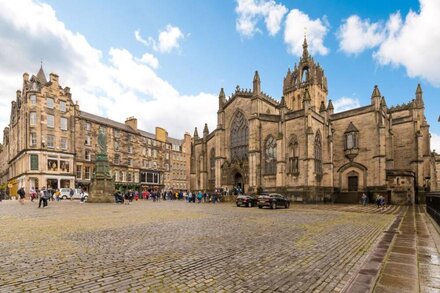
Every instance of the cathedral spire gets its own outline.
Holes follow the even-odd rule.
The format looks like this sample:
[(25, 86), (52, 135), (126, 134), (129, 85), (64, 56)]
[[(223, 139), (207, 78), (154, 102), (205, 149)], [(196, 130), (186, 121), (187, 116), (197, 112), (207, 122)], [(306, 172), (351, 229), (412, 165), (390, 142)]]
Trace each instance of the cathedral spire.
[(219, 94), (219, 110), (221, 110), (226, 103), (226, 99), (225, 95), (224, 90), (222, 87)]
[(330, 114), (333, 114), (334, 108), (331, 98), (328, 103), (327, 109)]
[(209, 132), (207, 123), (205, 123), (203, 133), (203, 137), (204, 137), (208, 136)]
[(255, 71), (255, 73), (253, 81), (253, 92), (257, 94), (260, 93), (261, 89), (261, 84), (259, 75), (258, 71)]
[(194, 133), (193, 137), (195, 138), (193, 139), (199, 139), (199, 137), (197, 127), (195, 127)]
[(417, 105), (423, 107), (424, 105), (423, 98), (423, 94), (420, 84), (418, 84), (416, 91), (416, 100), (415, 100)]

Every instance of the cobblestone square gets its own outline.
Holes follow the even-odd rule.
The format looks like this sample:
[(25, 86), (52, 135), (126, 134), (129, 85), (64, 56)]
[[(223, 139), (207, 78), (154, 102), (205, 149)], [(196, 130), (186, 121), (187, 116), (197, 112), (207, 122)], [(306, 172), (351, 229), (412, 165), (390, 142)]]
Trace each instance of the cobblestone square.
[(232, 203), (212, 204), (193, 204), (177, 201), (158, 202), (135, 202), (131, 205), (99, 204), (81, 204), (77, 201), (50, 202), (48, 208), (38, 209), (38, 204), (29, 202), (22, 206), (16, 201), (3, 201), (0, 205), (0, 251), (2, 263), (0, 267), (0, 292), (59, 292), (63, 291), (90, 292), (259, 292), (267, 291), (292, 292), (336, 292), (341, 291), (366, 258), (379, 237), (395, 219), (398, 208), (392, 207), (384, 212), (379, 212), (372, 206), (367, 207), (343, 205), (292, 205), (290, 209), (275, 210), (252, 208), (237, 208)]

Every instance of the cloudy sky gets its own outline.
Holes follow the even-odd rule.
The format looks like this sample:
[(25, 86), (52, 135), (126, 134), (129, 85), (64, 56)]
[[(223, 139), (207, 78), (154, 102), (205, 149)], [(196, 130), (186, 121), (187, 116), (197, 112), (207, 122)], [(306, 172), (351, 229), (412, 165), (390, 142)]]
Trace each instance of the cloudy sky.
[(440, 151), (439, 99), (440, 95), (440, 0), (369, 0), (367, 6), (365, 1), (335, 0), (303, 0), (287, 1), (265, 0), (239, 0), (207, 1), (203, 0), (169, 1), (140, 0), (126, 1), (85, 0), (65, 1), (0, 0), (0, 127), (8, 126), (10, 103), (21, 86), (23, 73), (37, 74), (42, 58), (44, 71), (58, 73), (62, 86), (69, 86), (81, 109), (122, 122), (129, 116), (138, 117), (140, 128), (153, 132), (155, 126), (164, 126), (172, 137), (181, 138), (185, 132), (208, 123), (210, 131), (216, 127), (217, 97), (221, 86), (229, 96), (237, 85), (250, 89), (254, 71), (259, 70), (263, 90), (278, 100), (282, 94), (282, 80), (288, 68), (292, 68), (300, 55), (304, 32), (306, 30), (310, 51), (325, 70), (328, 79), (329, 95), (338, 111), (369, 104), (374, 84), (378, 85), (389, 106), (405, 103), (413, 99), (418, 82), (422, 85), (428, 122), (431, 126), (432, 148)]

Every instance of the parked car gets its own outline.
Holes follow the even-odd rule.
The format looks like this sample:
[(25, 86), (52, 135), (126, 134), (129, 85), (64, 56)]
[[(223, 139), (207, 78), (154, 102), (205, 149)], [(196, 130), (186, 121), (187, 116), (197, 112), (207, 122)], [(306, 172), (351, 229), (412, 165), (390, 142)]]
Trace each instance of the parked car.
[(236, 199), (236, 204), (238, 208), (240, 206), (253, 207), (257, 205), (257, 199), (255, 196), (251, 195), (238, 195)]
[(268, 207), (272, 208), (270, 209), (275, 209), (279, 207), (289, 208), (290, 204), (290, 200), (286, 197), (280, 194), (272, 193), (268, 193), (270, 194), (262, 194), (258, 197), (257, 204), (259, 208)]
[[(73, 189), (74, 192), (72, 196), (70, 196), (70, 193), (71, 189), (69, 188), (61, 188), (60, 191), (60, 198), (63, 199), (81, 199), (81, 189), (77, 188)], [(88, 194), (89, 193), (85, 192), (84, 193), (85, 200), (89, 199), (88, 198)]]

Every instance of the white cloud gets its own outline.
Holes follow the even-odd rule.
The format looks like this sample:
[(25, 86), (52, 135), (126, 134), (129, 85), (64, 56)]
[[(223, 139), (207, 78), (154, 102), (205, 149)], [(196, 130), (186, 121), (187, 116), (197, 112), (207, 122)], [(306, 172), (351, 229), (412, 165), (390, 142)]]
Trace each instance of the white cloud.
[(440, 153), (440, 135), (435, 133), (431, 132), (431, 141), (430, 146), (432, 151), (434, 150), (438, 153)]
[(336, 113), (341, 112), (360, 107), (360, 101), (356, 98), (345, 97), (341, 97), (332, 101), (334, 108), (334, 112)]
[(337, 35), (340, 42), (340, 49), (344, 52), (350, 54), (357, 54), (367, 49), (375, 47), (383, 41), (384, 37), (383, 29), (380, 23), (372, 23), (368, 20), (361, 20), (359, 16), (353, 15), (346, 19), (345, 21), (338, 31)]
[(139, 29), (134, 32), (136, 40), (148, 47), (151, 46), (156, 51), (163, 53), (168, 53), (174, 50), (179, 48), (180, 46), (179, 42), (185, 38), (184, 34), (179, 27), (168, 24), (165, 29), (159, 32), (158, 41), (153, 38), (149, 36), (147, 40), (141, 37)]
[(327, 47), (324, 46), (324, 39), (329, 29), (329, 25), (325, 18), (312, 20), (308, 15), (296, 9), (292, 9), (289, 13), (286, 19), (284, 37), (284, 41), (288, 46), (289, 52), (296, 56), (300, 56), (303, 50), (302, 46), (304, 38), (304, 31), (306, 28), (307, 40), (309, 47), (309, 52), (312, 54), (317, 54), (326, 55), (329, 51)]
[[(21, 87), (22, 73), (31, 70), (31, 74), (37, 74), (40, 58), (44, 59), (44, 68), (48, 74), (53, 69), (60, 77), (60, 83), (71, 88), (73, 100), (78, 100), (82, 110), (105, 116), (117, 121), (121, 121), (130, 116), (137, 116), (140, 129), (154, 131), (155, 126), (165, 127), (171, 136), (181, 138), (185, 131), (191, 131), (197, 125), (203, 125), (206, 121), (213, 128), (216, 124), (217, 96), (206, 93), (200, 93), (193, 95), (182, 95), (170, 84), (158, 76), (154, 70), (158, 65), (157, 59), (148, 53), (138, 58), (124, 48), (111, 48), (108, 53), (109, 59), (104, 61), (102, 51), (91, 46), (82, 34), (71, 32), (57, 17), (54, 10), (49, 5), (29, 0), (22, 1), (2, 1), (0, 13), (0, 42), (2, 46), (0, 53), (0, 77), (2, 84), (0, 91), (0, 112), (8, 114), (0, 116), (0, 125), (4, 126), (9, 122), (10, 102), (15, 96), (15, 90)], [(172, 44), (164, 39), (162, 49), (171, 48)], [(194, 116), (194, 108), (201, 108), (205, 110)]]
[(388, 36), (374, 55), (374, 56), (381, 64), (386, 65), (405, 66), (407, 73), (410, 77), (419, 76), (426, 79), (432, 84), (436, 86), (440, 86), (440, 70), (437, 68), (440, 63), (440, 25), (438, 20), (440, 13), (440, 1), (436, 0), (420, 0), (421, 7), (419, 13), (411, 11), (407, 15), (404, 22), (401, 18), (400, 13), (396, 13), (390, 16), (387, 25)]
[(139, 30), (137, 30), (134, 32), (135, 38), (136, 40), (148, 47), (149, 46), (152, 44), (147, 40), (143, 39), (141, 35)]
[[(341, 48), (351, 48), (355, 53), (359, 53), (364, 49), (370, 48), (376, 46), (377, 50), (373, 54), (376, 61), (382, 65), (402, 66), (406, 69), (408, 76), (424, 78), (434, 86), (440, 86), (440, 70), (438, 70), (438, 64), (440, 64), (440, 27), (438, 19), (440, 12), (440, 1), (436, 0), (420, 0), (420, 12), (409, 11), (404, 20), (399, 11), (389, 17), (382, 29), (380, 30), (381, 22), (369, 24), (368, 20), (365, 21), (359, 20), (360, 26), (357, 31), (353, 31), (354, 39), (347, 41), (346, 38), (341, 38)], [(340, 29), (343, 31), (344, 24)], [(356, 46), (357, 41), (361, 43)], [(360, 41), (364, 38), (364, 42)]]
[(156, 69), (157, 69), (159, 65), (159, 61), (158, 60), (154, 55), (147, 53), (146, 53), (141, 57), (140, 61), (150, 66), (151, 68)]
[(280, 29), (281, 23), (284, 16), (287, 12), (287, 8), (283, 4), (278, 4), (273, 0), (237, 0), (237, 6), (235, 10), (238, 15), (236, 22), (236, 29), (242, 36), (251, 37), (257, 32), (261, 32), (258, 26), (259, 20), (264, 19), (266, 28), (271, 36), (276, 35)]

